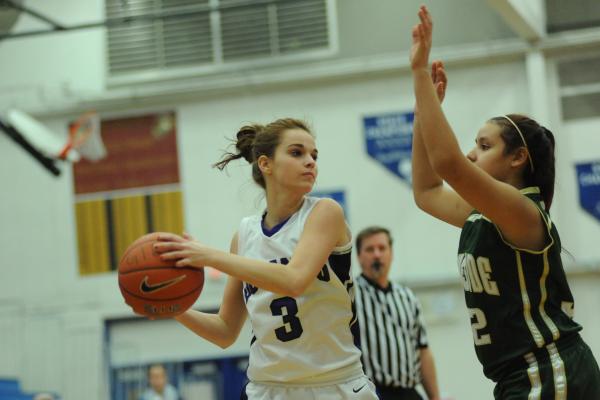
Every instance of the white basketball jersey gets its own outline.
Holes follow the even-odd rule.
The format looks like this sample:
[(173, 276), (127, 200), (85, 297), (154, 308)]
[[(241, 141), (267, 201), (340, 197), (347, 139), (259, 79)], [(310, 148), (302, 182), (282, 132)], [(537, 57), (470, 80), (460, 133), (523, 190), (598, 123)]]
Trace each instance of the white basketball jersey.
[[(360, 356), (357, 320), (354, 305), (354, 290), (350, 268), (352, 242), (334, 249), (323, 268), (302, 295), (294, 298), (267, 291), (244, 283), (243, 293), (253, 331), (247, 375), (250, 380), (258, 383), (300, 385), (329, 384), (350, 380), (363, 375)], [(302, 206), (281, 228), (270, 236), (263, 234), (260, 215), (243, 218), (238, 234), (238, 253), (243, 256), (279, 264), (284, 269), (293, 255), (308, 216), (319, 199), (306, 197)]]

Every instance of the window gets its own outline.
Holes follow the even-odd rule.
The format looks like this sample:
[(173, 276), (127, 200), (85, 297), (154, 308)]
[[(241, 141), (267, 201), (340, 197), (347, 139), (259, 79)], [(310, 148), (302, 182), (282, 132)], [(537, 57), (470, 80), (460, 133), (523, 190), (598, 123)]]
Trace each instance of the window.
[(558, 71), (560, 83), (560, 89), (563, 117), (566, 120), (585, 118), (591, 118), (600, 116), (600, 53), (594, 56), (590, 55), (573, 59), (559, 60), (558, 65)]
[(597, 0), (572, 0), (568, 1), (560, 0), (546, 0), (546, 9), (547, 29), (549, 33), (553, 33), (586, 28), (597, 27), (600, 22), (600, 2)]

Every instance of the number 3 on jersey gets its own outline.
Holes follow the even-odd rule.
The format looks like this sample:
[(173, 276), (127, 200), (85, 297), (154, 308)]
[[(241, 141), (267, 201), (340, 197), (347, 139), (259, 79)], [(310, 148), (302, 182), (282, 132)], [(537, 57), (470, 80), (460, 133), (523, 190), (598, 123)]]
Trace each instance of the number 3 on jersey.
[(280, 341), (285, 342), (297, 339), (303, 333), (303, 329), (299, 319), (296, 316), (298, 309), (297, 304), (295, 299), (291, 297), (284, 297), (275, 299), (271, 302), (270, 307), (273, 316), (282, 316), (282, 319), (285, 325), (275, 329), (276, 336)]
[(472, 329), (474, 340), (474, 344), (477, 346), (491, 344), (491, 338), (489, 334), (482, 334), (478, 331), (485, 329), (487, 325), (487, 320), (484, 313), (481, 309), (477, 308), (468, 308), (471, 320)]

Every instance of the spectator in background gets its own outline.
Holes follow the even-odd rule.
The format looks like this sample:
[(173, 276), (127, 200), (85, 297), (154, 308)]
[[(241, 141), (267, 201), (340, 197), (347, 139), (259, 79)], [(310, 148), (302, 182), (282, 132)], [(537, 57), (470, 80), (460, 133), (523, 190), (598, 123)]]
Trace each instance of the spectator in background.
[(181, 399), (174, 386), (168, 383), (168, 376), (165, 367), (161, 364), (151, 365), (148, 371), (149, 388), (142, 395), (140, 400), (179, 400)]
[(392, 260), (392, 238), (388, 229), (381, 227), (373, 226), (362, 230), (356, 238), (356, 247), (362, 274), (356, 278), (355, 297), (360, 330), (362, 359), (366, 374), (375, 384), (381, 399), (407, 400), (422, 399), (415, 388), (422, 383), (430, 400), (440, 400), (433, 357), (428, 345), (419, 302), (410, 289), (388, 279)]

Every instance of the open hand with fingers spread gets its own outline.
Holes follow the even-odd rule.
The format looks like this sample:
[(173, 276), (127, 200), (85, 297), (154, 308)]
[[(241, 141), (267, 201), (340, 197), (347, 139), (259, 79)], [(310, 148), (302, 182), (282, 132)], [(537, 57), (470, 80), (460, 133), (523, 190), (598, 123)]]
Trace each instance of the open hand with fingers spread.
[(181, 236), (175, 234), (165, 233), (158, 237), (159, 242), (154, 245), (154, 250), (160, 254), (161, 259), (166, 260), (176, 260), (175, 267), (182, 267), (186, 266), (198, 268), (204, 267), (210, 258), (210, 256), (215, 250), (202, 244), (186, 233)]
[(432, 43), (432, 20), (428, 10), (425, 6), (421, 6), (418, 14), (420, 19), (420, 23), (414, 26), (412, 32), (412, 45), (410, 54), (411, 68), (414, 70), (423, 69), (427, 69), (428, 65), (428, 61)]

